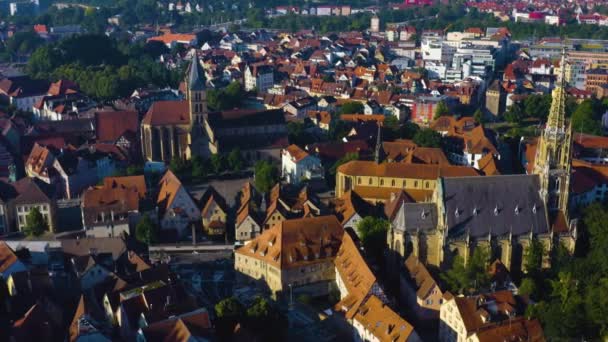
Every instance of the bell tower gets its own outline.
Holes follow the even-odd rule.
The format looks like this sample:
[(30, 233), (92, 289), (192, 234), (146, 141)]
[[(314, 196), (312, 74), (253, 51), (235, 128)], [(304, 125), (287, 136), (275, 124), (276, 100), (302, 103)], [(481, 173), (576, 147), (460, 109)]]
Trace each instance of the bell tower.
[(191, 127), (202, 124), (208, 112), (207, 105), (206, 90), (206, 86), (203, 73), (200, 66), (196, 52), (192, 51), (193, 55), (188, 74), (186, 78), (186, 98), (189, 104), (190, 123)]
[(566, 60), (565, 47), (562, 51), (559, 83), (552, 92), (552, 102), (546, 126), (540, 138), (536, 153), (533, 173), (540, 176), (541, 195), (545, 200), (549, 212), (562, 211), (567, 219), (571, 167), (572, 133), (571, 123), (567, 125), (565, 116), (566, 102), (566, 82), (565, 78)]

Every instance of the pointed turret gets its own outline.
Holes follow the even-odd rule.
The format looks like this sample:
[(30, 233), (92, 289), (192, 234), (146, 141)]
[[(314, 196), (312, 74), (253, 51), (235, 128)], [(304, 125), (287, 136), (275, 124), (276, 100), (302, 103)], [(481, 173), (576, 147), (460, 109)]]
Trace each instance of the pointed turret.
[(381, 124), (379, 120), (377, 123), (378, 127), (377, 138), (374, 157), (376, 163), (379, 164), (382, 160), (384, 158), (383, 154), (382, 143), (382, 138), (381, 134), (382, 130), (381, 129)]
[(206, 89), (206, 85), (204, 77), (204, 74), (201, 69), (199, 64), (197, 54), (196, 56), (196, 51), (192, 51), (192, 55), (191, 62), (188, 75), (187, 84), (189, 90), (194, 91), (202, 91)]
[(544, 198), (548, 209), (552, 214), (561, 211), (567, 217), (569, 202), (570, 179), (571, 167), (572, 139), (571, 125), (567, 125), (565, 116), (566, 106), (566, 52), (565, 47), (562, 52), (560, 77), (559, 82), (552, 94), (552, 102), (546, 126), (539, 140), (536, 153), (533, 173), (539, 175), (541, 194)]
[(566, 66), (566, 51), (564, 46), (562, 52), (560, 66), (560, 76), (558, 84), (553, 91), (552, 98), (552, 102), (548, 119), (546, 129), (559, 132), (563, 132), (565, 128), (566, 93), (566, 72), (565, 74)]

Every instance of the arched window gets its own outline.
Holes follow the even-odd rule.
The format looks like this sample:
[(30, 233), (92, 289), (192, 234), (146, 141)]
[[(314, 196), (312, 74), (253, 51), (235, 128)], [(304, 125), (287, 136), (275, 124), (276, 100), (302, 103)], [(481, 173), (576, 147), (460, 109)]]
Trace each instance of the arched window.
[(361, 185), (361, 178), (358, 178), (357, 180), (357, 184), (360, 185)]
[(430, 185), (431, 184), (427, 181), (425, 185), (426, 188), (428, 189)]
[(370, 185), (372, 185), (372, 179), (370, 176), (368, 183)]
[(381, 179), (380, 181), (380, 185), (383, 186), (384, 184), (384, 179)]
[(394, 187), (395, 187), (395, 180), (392, 180), (391, 182), (391, 186)]

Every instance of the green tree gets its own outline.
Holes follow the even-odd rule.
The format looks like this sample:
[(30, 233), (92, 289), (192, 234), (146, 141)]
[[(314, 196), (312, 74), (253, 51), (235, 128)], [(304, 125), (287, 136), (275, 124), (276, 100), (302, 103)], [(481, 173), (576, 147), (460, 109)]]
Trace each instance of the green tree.
[(255, 163), (254, 170), (255, 174), (254, 175), (255, 185), (258, 190), (263, 193), (267, 193), (278, 180), (278, 171), (269, 161), (261, 160)]
[(525, 98), (523, 103), (525, 112), (528, 116), (540, 119), (545, 121), (547, 117), (549, 112), (552, 99), (550, 94), (545, 95), (531, 94)]
[(143, 165), (139, 164), (131, 164), (133, 165), (129, 165), (126, 170), (126, 175), (129, 176), (141, 175), (144, 173), (144, 169)]
[(34, 31), (24, 31), (15, 33), (6, 43), (6, 48), (7, 52), (14, 56), (21, 56), (25, 55), (30, 54), (35, 51), (37, 47), (41, 46), (44, 42), (42, 38)]
[(520, 103), (513, 103), (505, 112), (503, 115), (506, 121), (517, 124), (521, 123), (525, 116), (525, 115), (522, 108), (522, 104)]
[[(253, 331), (262, 341), (283, 341), (285, 337), (285, 327), (287, 327), (287, 318), (272, 304), (267, 300), (261, 297), (256, 297), (254, 301), (246, 311), (246, 317), (247, 327)], [(275, 327), (272, 329), (268, 329), (269, 326)]]
[(436, 148), (441, 147), (442, 138), (439, 133), (429, 128), (424, 128), (415, 133), (413, 138), (413, 142), (417, 144), (420, 147), (434, 147)]
[(199, 180), (206, 177), (208, 173), (208, 168), (205, 162), (200, 156), (196, 155), (194, 156), (193, 156), (191, 160), (192, 168), (192, 177)]
[(585, 297), (585, 309), (589, 318), (592, 322), (600, 327), (600, 335), (604, 337), (608, 335), (608, 278), (602, 278), (593, 282), (587, 289)]
[(571, 122), (573, 130), (577, 132), (590, 134), (597, 135), (601, 135), (601, 126), (599, 121), (599, 117), (601, 117), (601, 113), (596, 113), (596, 109), (592, 100), (585, 100), (578, 105), (573, 113), (571, 118)]
[(140, 220), (136, 226), (136, 239), (147, 244), (152, 244), (158, 242), (158, 227), (146, 213)]
[(182, 158), (178, 156), (174, 156), (171, 160), (169, 165), (169, 169), (175, 174), (179, 174), (183, 173), (186, 167), (186, 163), (185, 162)]
[(400, 138), (405, 139), (413, 139), (416, 134), (420, 131), (420, 127), (416, 124), (409, 121), (399, 127), (399, 134)]
[(449, 113), (449, 108), (445, 102), (444, 101), (440, 101), (437, 105), (435, 109), (434, 115), (434, 119), (437, 119), (442, 116), (450, 114)]
[(534, 279), (530, 278), (524, 278), (521, 283), (518, 289), (518, 293), (522, 295), (528, 295), (532, 297), (533, 298), (538, 298), (538, 288)]
[(236, 172), (242, 171), (243, 167), (243, 160), (240, 149), (236, 146), (229, 154), (227, 159), (230, 169)]
[(353, 153), (348, 153), (346, 154), (340, 159), (335, 162), (329, 170), (329, 174), (334, 177), (337, 173), (337, 168), (342, 165), (350, 161), (357, 160), (359, 159), (359, 154), (356, 152), (351, 152)]
[(484, 124), (486, 122), (486, 118), (484, 114), (481, 110), (482, 109), (477, 109), (474, 113), (473, 117), (476, 123), (480, 124)]
[(354, 101), (350, 101), (343, 104), (340, 109), (340, 114), (362, 114), (364, 111), (364, 105), (360, 102)]
[(312, 134), (307, 131), (307, 124), (304, 122), (296, 122), (292, 121), (287, 124), (288, 139), (290, 144), (295, 144), (300, 146), (304, 146), (311, 143), (315, 142), (315, 138)]
[(364, 248), (369, 253), (378, 257), (380, 257), (384, 251), (386, 246), (386, 235), (390, 224), (387, 220), (371, 216), (367, 216), (357, 223), (357, 234), (360, 238)]
[(242, 304), (234, 297), (230, 297), (222, 300), (215, 305), (215, 310), (217, 318), (233, 318), (237, 319), (243, 316), (245, 310)]
[(224, 171), (225, 167), (225, 160), (224, 156), (218, 153), (216, 154), (212, 154), (210, 159), (211, 165), (212, 171), (213, 169), (214, 174), (218, 175)]
[(455, 255), (453, 259), (450, 267), (447, 271), (440, 274), (440, 276), (445, 283), (448, 289), (454, 293), (463, 293), (467, 288), (469, 284), (465, 267), (464, 260), (461, 256)]
[(36, 237), (41, 235), (48, 230), (48, 223), (41, 213), (37, 207), (33, 207), (29, 212), (26, 217), (26, 224), (23, 229), (25, 234), (32, 237)]
[(489, 253), (487, 249), (482, 247), (477, 247), (467, 261), (466, 266), (464, 259), (458, 255), (454, 256), (450, 269), (441, 275), (442, 278), (448, 286), (450, 290), (456, 293), (468, 293), (487, 288), (490, 283), (490, 277), (488, 273)]
[(535, 238), (533, 238), (524, 256), (524, 265), (527, 273), (537, 273), (541, 271), (542, 267), (542, 263), (545, 253), (545, 248), (541, 241)]
[(245, 309), (241, 303), (234, 297), (230, 297), (222, 300), (215, 305), (215, 311), (217, 319), (216, 322), (216, 330), (221, 340), (230, 340), (235, 327), (243, 318), (245, 313)]

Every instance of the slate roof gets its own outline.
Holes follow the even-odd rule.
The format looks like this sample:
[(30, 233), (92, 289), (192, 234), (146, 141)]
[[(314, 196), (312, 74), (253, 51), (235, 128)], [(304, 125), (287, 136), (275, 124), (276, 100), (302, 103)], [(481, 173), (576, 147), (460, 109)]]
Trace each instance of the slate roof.
[(403, 231), (407, 230), (410, 231), (428, 231), (436, 229), (438, 220), (437, 215), (437, 206), (433, 203), (412, 203), (404, 202), (398, 210), (392, 223), (395, 227), (395, 229)]
[(516, 236), (532, 233), (537, 234), (549, 233), (549, 227), (546, 212), (545, 205), (539, 193), (540, 183), (538, 176), (534, 175), (511, 175), (507, 176), (492, 176), (442, 179), (443, 196), (449, 236), (458, 238), (465, 235), (468, 231), (471, 237), (501, 236), (511, 233)]
[(205, 81), (203, 77), (204, 73), (200, 69), (200, 64), (198, 58), (195, 53), (192, 59), (189, 70), (188, 81), (188, 88), (195, 91), (200, 91), (205, 90), (206, 86)]

